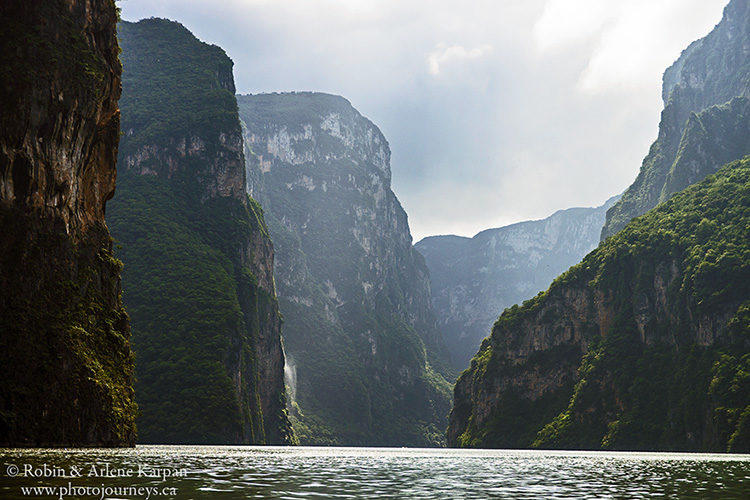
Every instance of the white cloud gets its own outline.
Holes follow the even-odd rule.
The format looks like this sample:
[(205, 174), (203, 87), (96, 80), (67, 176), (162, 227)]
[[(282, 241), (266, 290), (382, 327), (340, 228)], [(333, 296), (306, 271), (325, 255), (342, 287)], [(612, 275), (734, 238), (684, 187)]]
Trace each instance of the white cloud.
[(478, 59), (488, 54), (492, 51), (492, 45), (486, 44), (471, 49), (467, 49), (460, 45), (448, 45), (440, 42), (428, 56), (427, 61), (429, 74), (436, 76), (441, 73), (441, 69), (444, 65), (457, 62)]
[(544, 9), (533, 29), (533, 37), (537, 47), (540, 51), (557, 50), (575, 44), (585, 42), (590, 38), (599, 34), (606, 24), (613, 16), (613, 4), (600, 0), (548, 0), (545, 4)]
[(628, 2), (622, 2), (613, 18), (612, 24), (603, 31), (590, 60), (579, 81), (579, 89), (589, 92), (600, 92), (615, 89), (659, 86), (664, 69), (677, 59), (680, 53), (695, 38), (695, 33), (707, 34), (718, 21), (724, 0), (663, 0), (659, 3), (648, 0), (635, 0)]
[(584, 51), (588, 62), (579, 75), (578, 90), (590, 93), (615, 92), (636, 88), (647, 89), (659, 86), (662, 72), (678, 57), (681, 50), (699, 35), (707, 33), (718, 20), (726, 0), (630, 0), (626, 2), (608, 2), (600, 0), (547, 0), (542, 14), (534, 27), (533, 34), (537, 49), (541, 52)]

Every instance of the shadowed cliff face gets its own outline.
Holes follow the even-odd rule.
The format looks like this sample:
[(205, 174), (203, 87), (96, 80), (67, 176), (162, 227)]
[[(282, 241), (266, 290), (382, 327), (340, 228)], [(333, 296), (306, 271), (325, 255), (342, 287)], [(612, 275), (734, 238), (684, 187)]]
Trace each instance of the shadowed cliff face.
[(2, 8), (4, 23), (2, 66), (4, 107), (0, 120), (3, 132), (0, 190), (4, 204), (60, 218), (65, 224), (67, 232), (76, 238), (91, 225), (103, 222), (105, 203), (114, 193), (116, 172), (115, 167), (119, 128), (120, 65), (117, 56), (117, 43), (114, 33), (115, 12), (112, 2), (52, 2), (31, 1), (27, 2), (5, 2)]
[(115, 190), (115, 162), (119, 137), (120, 66), (115, 28), (117, 15), (113, 1), (65, 1), (11, 1), (0, 4), (0, 17), (3, 21), (0, 56), (2, 98), (0, 118), (0, 356), (0, 445), (133, 445), (135, 437), (132, 379), (133, 365), (128, 318), (120, 303), (120, 263), (112, 257), (110, 236), (104, 221), (105, 204)]
[(440, 443), (448, 409), (448, 384), (439, 372), (447, 374), (445, 350), (431, 310), (428, 272), (421, 255), (412, 248), (407, 216), (390, 188), (390, 149), (381, 132), (341, 97), (315, 93), (238, 96), (239, 112), (245, 128), (248, 187), (265, 208), (277, 254), (276, 276), (285, 324), (285, 344), (289, 359), (289, 379), (296, 387), (292, 413), (301, 442), (311, 444), (372, 445), (434, 445)]
[(111, 202), (108, 217), (124, 263), (125, 301), (132, 319), (134, 348), (138, 356), (137, 386), (140, 409), (139, 429), (142, 442), (208, 444), (285, 444), (294, 440), (286, 414), (281, 327), (273, 276), (274, 252), (259, 205), (246, 194), (242, 135), (234, 95), (232, 62), (220, 48), (200, 42), (182, 25), (161, 18), (120, 24), (123, 67), (121, 170), (117, 196)]
[(750, 341), (750, 272), (747, 231), (750, 214), (750, 158), (731, 164), (635, 220), (552, 283), (549, 290), (521, 305), (506, 310), (456, 385), (448, 435), (449, 443), (454, 446), (731, 451), (746, 451), (750, 443), (750, 392), (743, 371), (748, 368)]
[[(664, 74), (662, 94), (665, 106), (662, 112), (658, 137), (643, 162), (639, 175), (617, 204), (610, 209), (601, 236), (602, 240), (623, 228), (632, 218), (642, 214), (669, 198), (672, 194), (716, 171), (722, 165), (750, 153), (750, 140), (748, 134), (747, 98), (750, 93), (750, 4), (745, 0), (732, 0), (725, 9), (721, 22), (705, 37), (692, 43)], [(692, 147), (701, 142), (705, 148), (699, 149)], [(737, 96), (745, 99), (732, 101)], [(708, 136), (710, 144), (704, 141)]]

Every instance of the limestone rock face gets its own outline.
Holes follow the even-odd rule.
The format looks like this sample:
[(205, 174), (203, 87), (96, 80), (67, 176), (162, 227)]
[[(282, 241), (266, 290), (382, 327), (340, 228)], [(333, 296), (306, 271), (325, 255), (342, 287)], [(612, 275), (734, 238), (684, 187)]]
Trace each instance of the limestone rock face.
[(553, 279), (578, 261), (597, 246), (606, 211), (618, 198), (614, 197), (601, 206), (594, 208), (575, 208), (559, 211), (544, 220), (522, 222), (504, 227), (482, 231), (472, 238), (453, 236), (439, 236), (427, 237), (416, 244), (415, 248), (423, 254), (430, 272), (433, 304), (439, 325), (444, 334), (454, 367), (458, 370), (466, 369), (484, 338), (488, 336), (499, 312), (532, 297), (549, 286)]
[(128, 317), (120, 301), (120, 263), (113, 258), (111, 240), (104, 220), (105, 204), (114, 194), (119, 127), (120, 66), (115, 28), (117, 16), (114, 1), (21, 1), (11, 0), (0, 5), (3, 28), (0, 34), (0, 96), (0, 345), (0, 446), (123, 446), (135, 444), (135, 406), (133, 395), (133, 364)]
[[(750, 140), (748, 134), (747, 99), (750, 95), (750, 4), (745, 0), (732, 0), (725, 8), (722, 20), (707, 36), (692, 43), (672, 66), (664, 72), (662, 94), (665, 106), (662, 112), (658, 137), (643, 162), (639, 175), (617, 203), (608, 211), (601, 237), (605, 239), (624, 227), (632, 218), (642, 214), (668, 198), (674, 193), (716, 171), (727, 162), (741, 158), (750, 152)], [(696, 151), (699, 141), (701, 149)]]
[(295, 395), (291, 412), (302, 443), (376, 445), (432, 445), (441, 443), (447, 404), (447, 382), (439, 372), (448, 374), (445, 350), (431, 309), (428, 272), (421, 255), (413, 249), (406, 215), (391, 189), (390, 149), (380, 130), (341, 97), (314, 93), (238, 96), (238, 102), (245, 133), (248, 189), (263, 205), (277, 252), (276, 277), (284, 324), (289, 376)]
[(121, 101), (124, 134), (119, 157), (121, 172), (118, 194), (112, 201), (108, 214), (113, 234), (122, 248), (119, 253), (124, 262), (125, 301), (132, 319), (134, 348), (139, 358), (136, 366), (138, 398), (141, 409), (140, 434), (145, 442), (207, 444), (283, 444), (295, 441), (286, 413), (281, 325), (273, 275), (274, 251), (259, 205), (247, 195), (242, 133), (237, 113), (231, 61), (220, 48), (202, 43), (180, 24), (159, 18), (121, 24), (119, 32), (123, 49), (123, 95)]

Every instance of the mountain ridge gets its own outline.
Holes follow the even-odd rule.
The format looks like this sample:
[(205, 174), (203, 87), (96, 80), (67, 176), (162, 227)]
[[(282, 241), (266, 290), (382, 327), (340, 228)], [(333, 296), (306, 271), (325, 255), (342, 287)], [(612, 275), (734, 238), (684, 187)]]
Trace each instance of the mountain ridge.
[(430, 273), (434, 308), (453, 358), (454, 367), (459, 370), (466, 368), (482, 341), (489, 333), (499, 311), (532, 297), (549, 285), (555, 277), (577, 262), (597, 245), (606, 210), (617, 200), (617, 195), (598, 207), (576, 207), (557, 211), (548, 217), (532, 221), (524, 221), (506, 226), (481, 231), (471, 238), (448, 236), (433, 236), (422, 239), (414, 247), (425, 256)]

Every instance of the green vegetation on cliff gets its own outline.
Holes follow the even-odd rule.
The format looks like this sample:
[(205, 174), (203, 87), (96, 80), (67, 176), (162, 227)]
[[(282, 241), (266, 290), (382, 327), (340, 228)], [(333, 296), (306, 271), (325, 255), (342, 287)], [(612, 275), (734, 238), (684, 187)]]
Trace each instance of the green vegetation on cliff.
[(109, 235), (104, 224), (97, 224), (84, 233), (80, 242), (73, 242), (55, 217), (37, 217), (0, 209), (0, 227), (4, 228), (0, 249), (0, 285), (11, 294), (4, 294), (0, 303), (0, 373), (2, 377), (0, 417), (0, 444), (20, 446), (117, 446), (134, 445), (136, 408), (133, 387), (133, 355), (131, 351), (128, 316), (121, 304), (119, 275), (122, 265), (112, 255)]
[(750, 345), (750, 156), (684, 190), (632, 222), (556, 280), (547, 291), (521, 305), (506, 310), (497, 321), (491, 335), (457, 383), (449, 433), (450, 444), (462, 446), (730, 451), (750, 451), (750, 379), (747, 374)]
[[(220, 47), (203, 43), (178, 23), (164, 19), (152, 18), (137, 23), (121, 22), (118, 31), (123, 51), (121, 58), (123, 62), (123, 93), (119, 102), (123, 110), (122, 129), (128, 139), (122, 141), (122, 146), (133, 151), (145, 145), (152, 145), (197, 134), (215, 135), (217, 131), (234, 131), (237, 127), (237, 106), (234, 96), (233, 63)], [(127, 90), (137, 88), (137, 93)]]
[(286, 412), (280, 332), (281, 322), (271, 276), (273, 253), (260, 207), (246, 196), (240, 125), (235, 101), (231, 61), (220, 48), (202, 43), (180, 24), (158, 18), (134, 23), (121, 23), (119, 32), (123, 53), (122, 137), (119, 159), (121, 166), (116, 197), (111, 201), (107, 216), (123, 262), (124, 300), (132, 319), (134, 350), (136, 354), (136, 386), (141, 413), (138, 423), (142, 443), (290, 443), (293, 439)]

